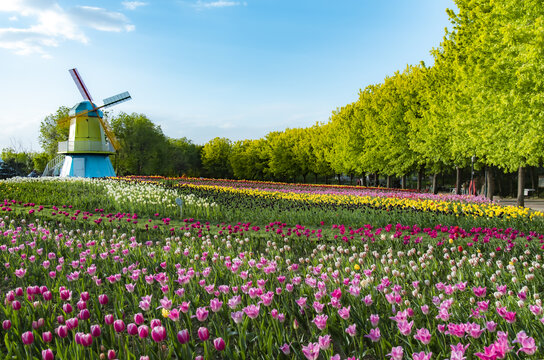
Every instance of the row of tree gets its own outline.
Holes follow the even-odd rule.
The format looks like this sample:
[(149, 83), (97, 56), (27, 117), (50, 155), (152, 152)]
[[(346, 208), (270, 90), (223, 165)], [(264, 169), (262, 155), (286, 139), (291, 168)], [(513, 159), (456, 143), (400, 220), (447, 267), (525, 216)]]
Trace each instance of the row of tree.
[[(123, 146), (113, 160), (118, 174), (186, 175), (244, 179), (307, 180), (308, 175), (325, 178), (342, 174), (365, 178), (370, 173), (376, 185), (379, 174), (386, 178), (386, 186), (391, 186), (393, 177), (401, 178), (401, 186), (406, 186), (406, 174), (417, 174), (417, 186), (421, 188), (421, 180), (424, 174), (433, 174), (433, 189), (437, 191), (436, 174), (457, 170), (456, 188), (459, 194), (462, 181), (460, 171), (475, 163), (476, 168), (485, 169), (489, 198), (494, 194), (494, 171), (518, 172), (518, 203), (523, 206), (524, 167), (541, 165), (543, 158), (544, 122), (544, 2), (537, 0), (456, 0), (457, 11), (448, 10), (452, 26), (439, 46), (432, 50), (434, 65), (429, 67), (422, 62), (386, 77), (382, 83), (370, 85), (360, 91), (358, 100), (334, 111), (329, 121), (306, 128), (271, 132), (261, 139), (232, 142), (225, 138), (214, 138), (203, 146), (193, 144), (189, 139), (171, 139), (164, 135), (160, 127), (141, 114), (121, 114), (108, 120)], [(67, 129), (58, 128), (55, 121), (67, 115), (69, 108), (62, 107), (42, 121), (40, 141), (49, 158), (55, 155), (57, 142), (67, 139)]]

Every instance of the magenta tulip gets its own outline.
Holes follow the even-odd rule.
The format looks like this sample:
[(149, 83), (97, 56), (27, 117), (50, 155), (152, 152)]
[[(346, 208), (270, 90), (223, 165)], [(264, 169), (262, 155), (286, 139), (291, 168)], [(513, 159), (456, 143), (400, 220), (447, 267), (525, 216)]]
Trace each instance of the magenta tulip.
[(100, 325), (96, 324), (97, 325), (91, 325), (90, 329), (93, 337), (99, 337), (101, 334), (101, 330)]
[(148, 326), (144, 325), (140, 325), (138, 328), (138, 334), (140, 338), (147, 338), (149, 334), (149, 330)]
[(62, 325), (58, 327), (56, 333), (57, 331), (57, 335), (61, 338), (66, 338), (68, 336), (68, 332), (69, 330), (67, 326), (66, 325)]
[(209, 335), (209, 330), (205, 327), (200, 327), (198, 330), (198, 334), (199, 338), (201, 341), (205, 341), (209, 339), (210, 333)]
[(112, 360), (116, 358), (116, 354), (114, 350), (108, 350), (107, 356), (109, 360)]
[(123, 332), (125, 328), (125, 324), (124, 324), (123, 320), (115, 320), (114, 324), (113, 322), (114, 330), (118, 333)]
[(190, 337), (189, 333), (187, 329), (183, 329), (185, 330), (182, 330), (177, 333), (177, 337), (178, 341), (182, 344), (189, 342), (190, 338)]
[(82, 345), (85, 347), (91, 346), (92, 344), (93, 338), (91, 334), (82, 334), (80, 338), (81, 345)]
[(49, 332), (46, 332), (42, 333), (42, 337), (43, 341), (47, 343), (51, 342), (53, 338), (52, 333), (48, 331)]
[(52, 350), (50, 349), (45, 349), (47, 350), (42, 350), (41, 355), (42, 353), (42, 360), (54, 360), (54, 355)]
[(99, 302), (101, 305), (105, 305), (107, 304), (109, 300), (107, 295), (106, 294), (102, 294), (98, 296)]
[(166, 337), (166, 329), (162, 326), (157, 326), (153, 328), (151, 332), (151, 336), (154, 341), (157, 342), (163, 341)]
[(139, 325), (143, 324), (145, 320), (143, 315), (142, 313), (138, 313), (134, 315), (134, 322), (138, 325)]
[(30, 331), (26, 331), (28, 332), (24, 332), (21, 336), (23, 344), (28, 345), (32, 344), (34, 341), (34, 336), (32, 332)]
[(104, 322), (108, 325), (112, 325), (114, 321), (114, 318), (112, 314), (107, 314), (109, 315), (105, 315), (104, 320)]
[(2, 328), (5, 330), (9, 330), (11, 328), (11, 324), (12, 325), (10, 320), (4, 320), (2, 324)]
[(213, 343), (216, 350), (218, 351), (222, 351), (225, 349), (226, 345), (224, 340), (220, 337), (215, 339), (214, 339)]
[(134, 323), (129, 323), (127, 326), (127, 333), (130, 335), (137, 335), (138, 333), (138, 326)]

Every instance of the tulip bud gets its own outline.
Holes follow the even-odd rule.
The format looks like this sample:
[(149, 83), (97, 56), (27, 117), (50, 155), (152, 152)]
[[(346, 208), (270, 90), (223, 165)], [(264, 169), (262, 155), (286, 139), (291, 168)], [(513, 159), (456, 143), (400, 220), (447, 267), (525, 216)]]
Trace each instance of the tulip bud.
[(124, 331), (125, 327), (123, 320), (115, 320), (114, 324), (113, 322), (114, 328), (114, 330), (119, 333), (123, 331)]
[(205, 341), (209, 339), (209, 330), (205, 327), (200, 327), (198, 330), (198, 334), (199, 338), (201, 341)]
[(41, 355), (42, 353), (42, 360), (54, 360), (54, 355), (51, 349), (45, 349), (47, 350), (42, 350)]
[(21, 336), (23, 344), (28, 345), (32, 344), (34, 341), (34, 337), (32, 332), (30, 331), (24, 332)]
[(91, 328), (91, 333), (93, 337), (99, 337), (101, 334), (101, 330), (100, 325), (96, 324), (97, 325), (91, 325), (90, 330)]
[(218, 351), (222, 351), (225, 349), (226, 345), (224, 340), (220, 337), (215, 339), (214, 339), (213, 343), (216, 350)]
[(182, 330), (177, 333), (177, 337), (178, 341), (182, 344), (189, 342), (190, 338), (190, 337), (189, 333), (187, 329), (183, 329), (185, 330)]
[(53, 337), (52, 338), (52, 333), (48, 331), (49, 332), (46, 332), (42, 333), (42, 338), (44, 342), (48, 343), (52, 341)]
[(140, 325), (138, 328), (138, 334), (140, 338), (147, 338), (149, 334), (149, 328), (145, 325)]

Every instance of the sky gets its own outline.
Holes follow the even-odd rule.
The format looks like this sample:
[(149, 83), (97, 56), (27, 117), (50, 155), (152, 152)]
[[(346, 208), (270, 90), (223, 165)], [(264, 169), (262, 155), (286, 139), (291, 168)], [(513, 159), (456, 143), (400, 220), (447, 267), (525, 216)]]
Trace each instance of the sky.
[(186, 137), (199, 145), (218, 136), (234, 140), (263, 138), (268, 132), (313, 125), (317, 122), (327, 122), (333, 110), (357, 100), (359, 90), (382, 81), (387, 76), (421, 61), (432, 66), (431, 48), (439, 46), (449, 22), (445, 9), (455, 7), (452, 0), (165, 0), (120, 1), (110, 0), (0, 0), (0, 149), (10, 147), (20, 151), (41, 151), (38, 139), (41, 120), (62, 106), (72, 107), (82, 99), (68, 71), (76, 66), (97, 105), (103, 105), (101, 100), (128, 90), (133, 100), (111, 108), (113, 115), (120, 112), (144, 114), (162, 129), (166, 136), (174, 138)]

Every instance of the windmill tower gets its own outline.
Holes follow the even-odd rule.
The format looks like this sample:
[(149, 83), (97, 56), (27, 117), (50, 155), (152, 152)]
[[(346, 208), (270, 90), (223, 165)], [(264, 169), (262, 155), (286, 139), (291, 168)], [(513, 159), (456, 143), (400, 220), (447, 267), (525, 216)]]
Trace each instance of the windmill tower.
[(125, 92), (103, 100), (104, 104), (98, 107), (94, 104), (93, 100), (78, 71), (74, 68), (69, 71), (84, 100), (76, 105), (71, 109), (67, 118), (61, 120), (57, 123), (62, 126), (69, 126), (69, 134), (68, 141), (58, 143), (58, 153), (65, 156), (60, 171), (60, 177), (110, 177), (116, 175), (109, 157), (119, 149), (120, 145), (109, 126), (103, 119), (104, 114), (100, 109), (109, 107), (131, 99), (130, 93)]

